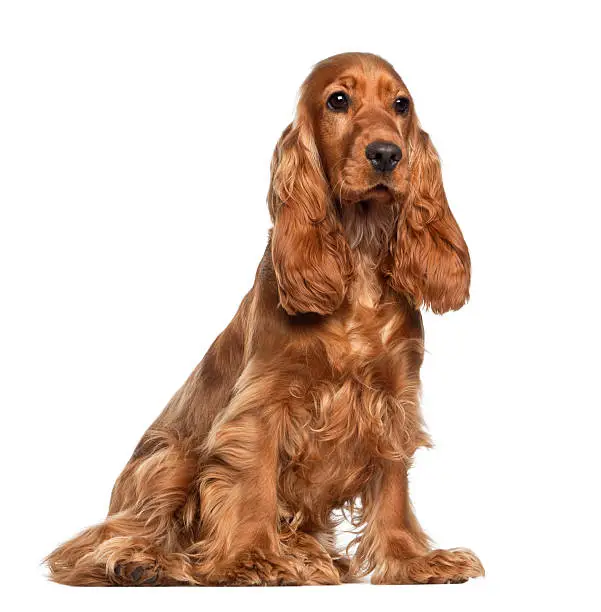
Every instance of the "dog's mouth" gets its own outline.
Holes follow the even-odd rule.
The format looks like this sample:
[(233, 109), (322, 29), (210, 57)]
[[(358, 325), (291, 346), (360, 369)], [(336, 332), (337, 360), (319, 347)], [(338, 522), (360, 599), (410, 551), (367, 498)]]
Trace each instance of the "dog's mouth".
[(372, 187), (357, 196), (355, 202), (363, 206), (376, 203), (379, 204), (391, 203), (394, 198), (394, 194), (388, 186), (380, 183)]
[(345, 208), (358, 206), (364, 209), (369, 209), (380, 206), (385, 207), (392, 204), (402, 196), (402, 191), (391, 181), (381, 181), (366, 187), (360, 186), (355, 187), (347, 184), (337, 195), (336, 201), (338, 206)]

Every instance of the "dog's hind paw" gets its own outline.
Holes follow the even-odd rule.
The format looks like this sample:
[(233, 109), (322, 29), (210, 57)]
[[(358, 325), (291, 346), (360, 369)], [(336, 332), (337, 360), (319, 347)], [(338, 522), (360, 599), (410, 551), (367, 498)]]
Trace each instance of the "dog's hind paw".
[(117, 563), (114, 568), (113, 575), (111, 576), (113, 584), (120, 586), (153, 586), (158, 582), (159, 576), (158, 568), (156, 566), (147, 564), (141, 564), (133, 562), (127, 562), (125, 563)]

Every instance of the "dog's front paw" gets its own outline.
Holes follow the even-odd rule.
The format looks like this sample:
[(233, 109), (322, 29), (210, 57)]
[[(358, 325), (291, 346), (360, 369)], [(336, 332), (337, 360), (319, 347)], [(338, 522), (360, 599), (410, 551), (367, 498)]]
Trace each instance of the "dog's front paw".
[(435, 550), (423, 556), (419, 556), (408, 559), (390, 559), (377, 568), (372, 578), (372, 584), (431, 584), (460, 583), (465, 582), (469, 579), (484, 576), (485, 572), (483, 565), (478, 558), (472, 551), (465, 549), (453, 549), (449, 550)]
[(235, 559), (229, 562), (219, 564), (203, 579), (207, 584), (218, 586), (262, 586), (299, 585), (307, 583), (304, 568), (299, 567), (293, 560), (261, 551), (252, 551), (238, 555)]

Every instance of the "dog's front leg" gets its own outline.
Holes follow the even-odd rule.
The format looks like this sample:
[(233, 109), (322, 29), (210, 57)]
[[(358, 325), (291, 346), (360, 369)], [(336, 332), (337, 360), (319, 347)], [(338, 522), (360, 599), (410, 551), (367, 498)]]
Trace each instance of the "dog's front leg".
[(279, 414), (277, 406), (269, 403), (273, 396), (258, 379), (238, 390), (222, 414), (217, 417), (207, 438), (200, 471), (199, 490), (200, 514), (200, 538), (196, 546), (198, 562), (196, 568), (201, 583), (221, 585), (258, 585), (303, 584), (307, 582), (306, 567), (291, 555), (285, 554), (279, 535), (279, 519), (277, 497), (279, 442)]
[(384, 463), (379, 478), (375, 479), (363, 499), (364, 517), (367, 524), (357, 550), (356, 562), (363, 566), (364, 571), (373, 571), (372, 582), (376, 584), (405, 584), (461, 582), (484, 575), (484, 568), (474, 553), (466, 549), (431, 550), (428, 539), (414, 515), (408, 492), (407, 465), (402, 461), (389, 461)]
[(200, 506), (201, 540), (198, 544), (200, 562), (198, 569), (204, 581), (211, 584), (269, 584), (279, 579), (277, 564), (278, 557), (276, 479), (277, 444), (275, 438), (266, 431), (266, 422), (255, 407), (234, 404), (239, 400), (235, 398), (222, 419), (215, 423), (209, 437), (200, 477)]

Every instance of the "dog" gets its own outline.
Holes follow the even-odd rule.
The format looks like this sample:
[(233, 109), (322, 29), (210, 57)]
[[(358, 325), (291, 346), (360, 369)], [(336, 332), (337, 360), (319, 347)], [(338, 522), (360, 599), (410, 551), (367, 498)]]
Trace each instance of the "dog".
[[(273, 155), (268, 202), (273, 227), (252, 288), (229, 325), (217, 338), (195, 370), (144, 435), (115, 484), (106, 520), (63, 544), (46, 558), (53, 581), (73, 585), (291, 585), (340, 584), (369, 574), (375, 584), (454, 583), (485, 575), (481, 561), (468, 549), (435, 550), (413, 514), (406, 476), (416, 449), (430, 444), (419, 410), (420, 369), (424, 352), (421, 307), (440, 313), (458, 309), (469, 299), (470, 259), (466, 243), (446, 199), (438, 156), (427, 133), (421, 129), (410, 93), (393, 67), (378, 55), (348, 52), (318, 63), (302, 86), (295, 121), (284, 130)], [(335, 544), (336, 509), (346, 511), (357, 529), (352, 556)]]

